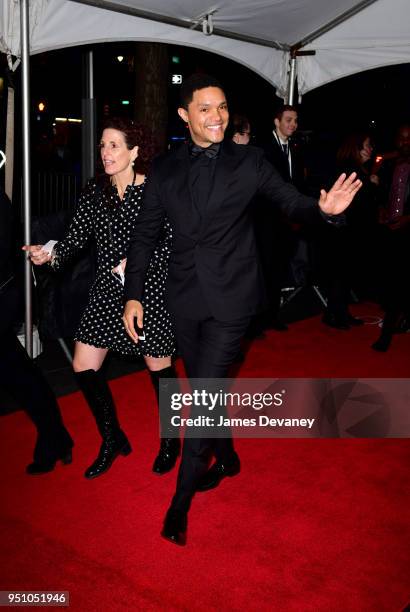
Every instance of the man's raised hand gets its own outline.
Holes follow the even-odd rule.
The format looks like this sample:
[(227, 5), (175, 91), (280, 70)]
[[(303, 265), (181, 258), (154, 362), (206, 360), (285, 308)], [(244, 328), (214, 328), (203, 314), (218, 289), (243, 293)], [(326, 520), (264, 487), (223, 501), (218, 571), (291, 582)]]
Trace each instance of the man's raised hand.
[(349, 206), (357, 192), (361, 188), (362, 182), (357, 177), (356, 173), (352, 173), (347, 179), (344, 172), (336, 181), (332, 187), (327, 193), (323, 188), (320, 193), (319, 206), (324, 213), (330, 215), (336, 215), (341, 213)]

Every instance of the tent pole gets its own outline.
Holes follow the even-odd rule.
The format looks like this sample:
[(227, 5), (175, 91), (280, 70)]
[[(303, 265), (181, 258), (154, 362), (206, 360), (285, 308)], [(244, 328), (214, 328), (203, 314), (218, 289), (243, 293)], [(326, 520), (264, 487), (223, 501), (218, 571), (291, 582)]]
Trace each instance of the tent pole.
[(295, 86), (296, 76), (296, 60), (297, 62), (296, 53), (291, 52), (290, 61), (290, 67), (289, 78), (287, 102), (289, 105), (293, 105), (294, 103)]
[[(22, 129), (23, 151), (23, 193), (24, 215), (24, 241), (26, 245), (31, 244), (31, 222), (30, 177), (30, 114), (29, 103), (30, 97), (29, 84), (29, 0), (20, 0), (20, 22), (21, 44), (21, 60), (22, 66), (21, 70), (22, 88)], [(25, 255), (24, 277), (25, 299), (25, 349), (31, 358), (33, 354), (33, 332), (32, 309), (32, 287), (31, 264), (29, 258)]]
[(84, 52), (83, 61), (83, 87), (82, 112), (82, 188), (89, 179), (95, 175), (96, 159), (96, 107), (94, 95), (94, 57), (93, 50), (88, 50)]
[(5, 191), (11, 202), (13, 199), (13, 185), (14, 163), (14, 117), (15, 103), (14, 88), (9, 85), (8, 89), (7, 100), (6, 136), (6, 143), (5, 150), (7, 161), (5, 168)]

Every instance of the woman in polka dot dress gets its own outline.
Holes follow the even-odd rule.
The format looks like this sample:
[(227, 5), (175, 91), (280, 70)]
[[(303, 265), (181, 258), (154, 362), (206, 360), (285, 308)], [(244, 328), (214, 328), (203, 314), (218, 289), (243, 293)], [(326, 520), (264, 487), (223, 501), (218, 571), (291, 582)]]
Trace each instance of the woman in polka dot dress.
[[(42, 249), (42, 245), (22, 247), (30, 253), (31, 261), (38, 266), (48, 261), (54, 270), (61, 267), (94, 237), (97, 248), (98, 264), (96, 278), (91, 290), (88, 304), (76, 333), (73, 367), (77, 381), (91, 409), (103, 440), (98, 456), (85, 473), (85, 478), (95, 478), (108, 470), (118, 455), (127, 455), (132, 451), (129, 441), (120, 427), (110, 389), (101, 372), (101, 367), (109, 350), (131, 355), (142, 354), (149, 370), (158, 398), (160, 381), (177, 377), (170, 359), (175, 349), (173, 332), (163, 299), (172, 235), (170, 225), (166, 223), (150, 264), (145, 285), (144, 303), (145, 311), (144, 324), (145, 340), (136, 345), (128, 336), (122, 323), (123, 303), (123, 276), (131, 231), (142, 206), (142, 198), (145, 182), (145, 171), (152, 149), (144, 128), (126, 119), (113, 119), (106, 122), (100, 144), (101, 158), (105, 173), (101, 179), (90, 181), (80, 197), (74, 217), (66, 237), (55, 245), (51, 255)], [(153, 471), (162, 474), (173, 468), (180, 451), (180, 440), (167, 437), (163, 428), (160, 450), (154, 462)]]

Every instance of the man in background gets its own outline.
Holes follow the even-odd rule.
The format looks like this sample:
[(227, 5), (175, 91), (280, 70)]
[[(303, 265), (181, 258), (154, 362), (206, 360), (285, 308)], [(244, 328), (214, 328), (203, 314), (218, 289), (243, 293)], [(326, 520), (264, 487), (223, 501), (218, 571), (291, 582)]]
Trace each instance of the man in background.
[[(257, 334), (265, 328), (269, 328), (279, 331), (287, 331), (287, 326), (280, 317), (281, 296), (282, 288), (286, 283), (290, 261), (300, 245), (300, 240), (289, 219), (282, 211), (266, 204), (265, 198), (258, 198), (255, 204), (254, 211), (254, 220), (256, 237), (267, 291), (267, 310), (259, 315), (252, 325)], [(274, 114), (274, 128), (268, 140), (264, 142), (263, 147), (267, 159), (275, 168), (285, 182), (295, 185), (299, 190), (303, 190), (304, 170), (300, 154), (292, 139), (298, 127), (298, 114), (296, 108), (290, 105), (282, 105)]]

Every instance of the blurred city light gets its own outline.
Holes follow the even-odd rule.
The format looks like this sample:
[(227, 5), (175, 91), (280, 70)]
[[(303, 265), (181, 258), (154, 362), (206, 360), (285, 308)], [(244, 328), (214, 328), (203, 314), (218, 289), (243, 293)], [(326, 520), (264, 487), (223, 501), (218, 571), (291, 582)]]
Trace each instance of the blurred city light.
[(118, 55), (117, 58), (118, 62), (120, 62), (120, 63), (124, 60), (124, 56), (120, 55)]
[(122, 100), (121, 103), (123, 105), (129, 105), (130, 103), (130, 101), (128, 100)]
[(38, 109), (41, 113), (42, 112), (45, 110), (45, 104), (42, 102), (41, 101), (38, 105)]
[(82, 121), (82, 119), (73, 118), (61, 117), (55, 117), (54, 122), (64, 122), (77, 123), (81, 123)]

